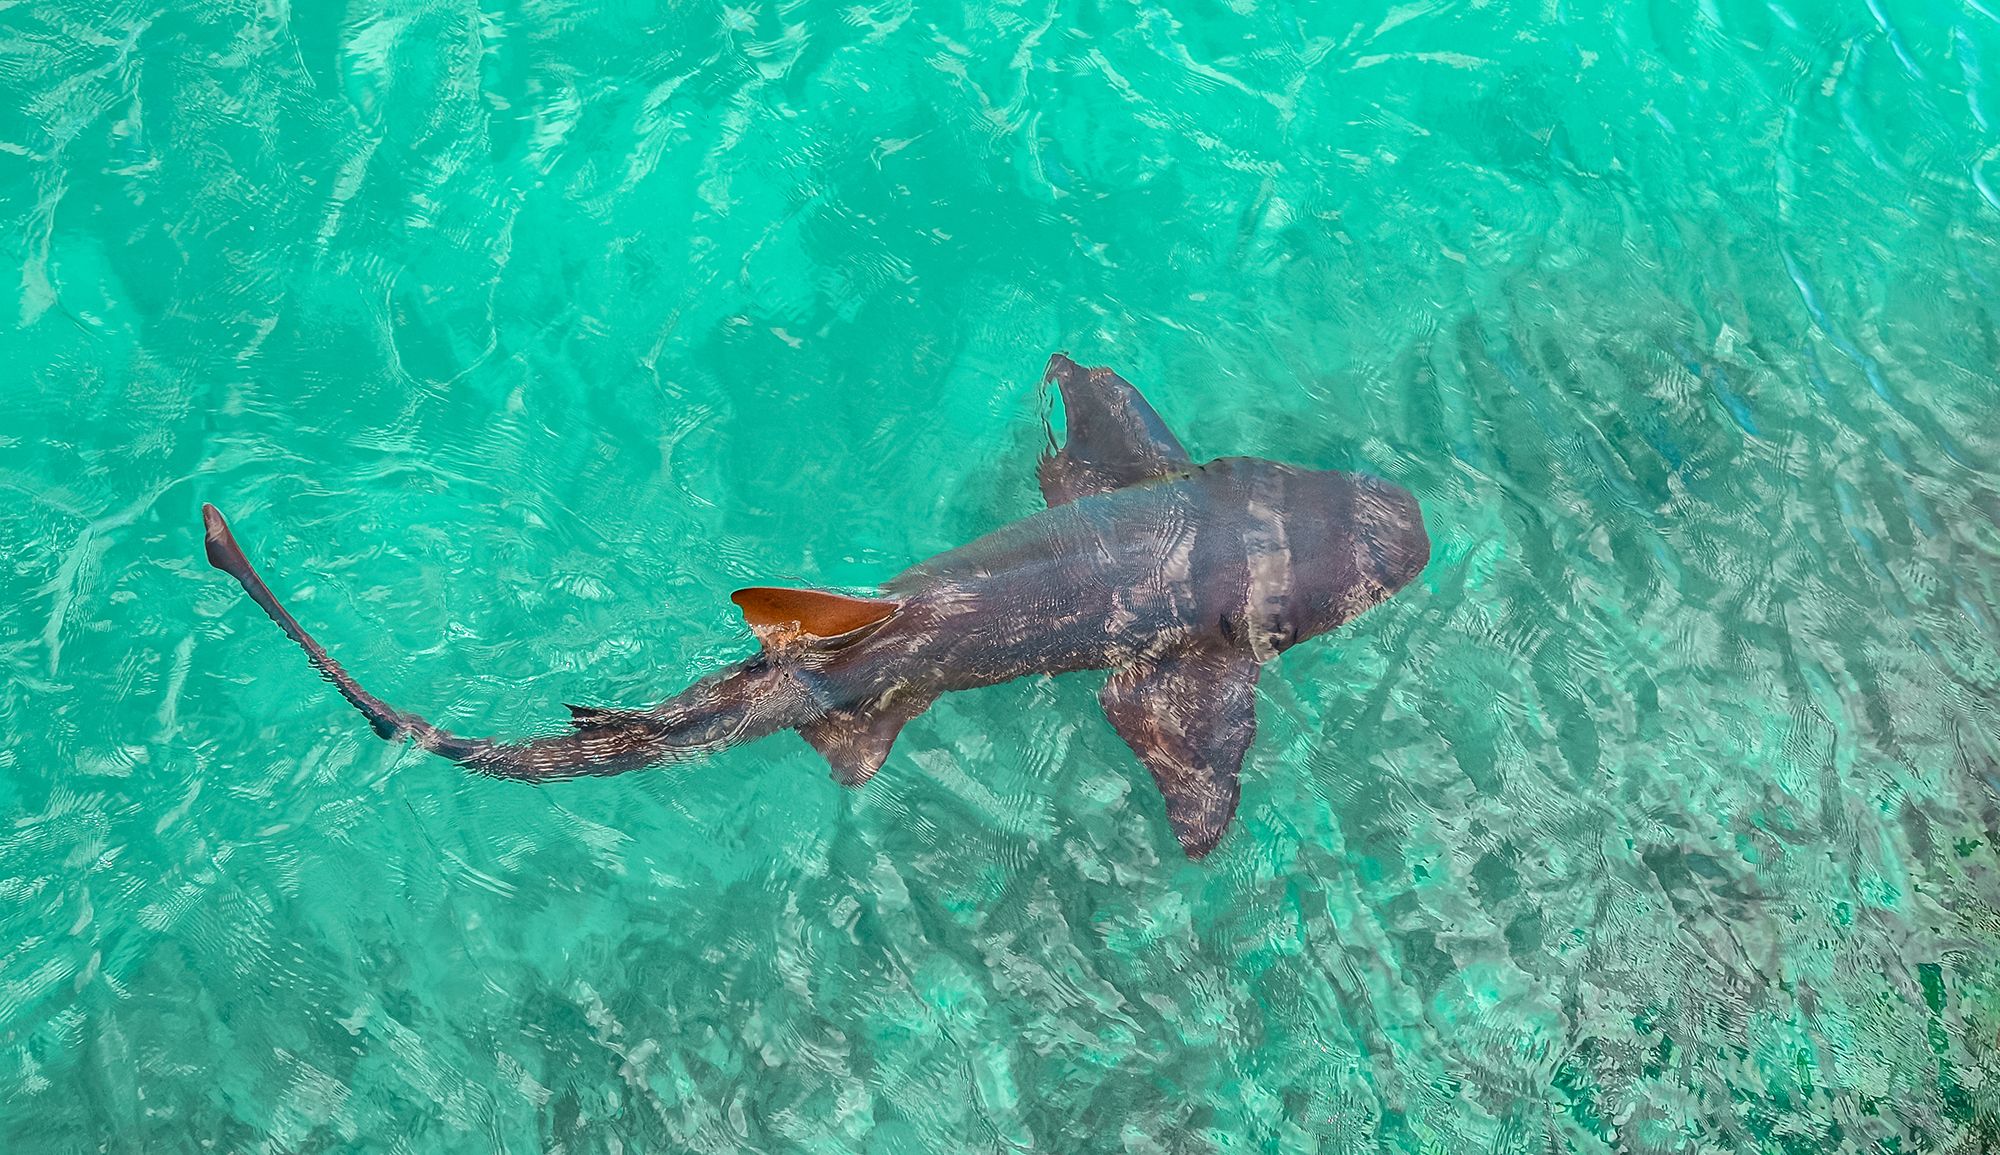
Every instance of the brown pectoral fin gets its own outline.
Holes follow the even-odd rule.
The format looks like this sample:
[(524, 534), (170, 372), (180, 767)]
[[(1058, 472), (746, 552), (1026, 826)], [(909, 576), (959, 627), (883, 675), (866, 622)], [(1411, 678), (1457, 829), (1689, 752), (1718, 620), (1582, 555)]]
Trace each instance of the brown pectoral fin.
[(862, 786), (882, 766), (903, 726), (929, 706), (931, 699), (907, 693), (856, 708), (834, 709), (820, 719), (799, 727), (797, 732), (828, 760), (835, 780), (846, 786)]
[(1260, 667), (1250, 651), (1204, 646), (1176, 651), (1115, 670), (1099, 695), (1109, 722), (1152, 774), (1165, 797), (1169, 820), (1188, 857), (1198, 860), (1214, 848), (1231, 821), (1238, 805), (1240, 765), (1255, 733), (1254, 690)]

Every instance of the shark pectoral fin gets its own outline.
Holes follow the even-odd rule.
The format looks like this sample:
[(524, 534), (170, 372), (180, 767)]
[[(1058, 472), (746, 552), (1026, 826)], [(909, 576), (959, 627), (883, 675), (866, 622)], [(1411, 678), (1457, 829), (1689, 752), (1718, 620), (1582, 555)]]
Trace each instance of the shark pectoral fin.
[(1171, 475), (1189, 469), (1193, 463), (1179, 441), (1134, 387), (1108, 368), (1085, 368), (1059, 353), (1051, 358), (1042, 383), (1057, 382), (1064, 402), (1066, 441), (1058, 452), (1046, 409), (1043, 417), (1048, 446), (1037, 471), (1047, 504), (1053, 507), (1083, 497)]
[(1214, 848), (1231, 821), (1238, 804), (1240, 766), (1255, 733), (1254, 688), (1261, 667), (1248, 650), (1203, 647), (1180, 650), (1115, 670), (1100, 693), (1100, 702), (1113, 727), (1152, 774), (1165, 798), (1169, 820), (1188, 857), (1198, 860)]
[(867, 782), (884, 763), (904, 724), (925, 710), (932, 700), (905, 693), (855, 708), (835, 709), (817, 720), (798, 727), (799, 734), (828, 760), (834, 779), (845, 786), (859, 786)]
[(895, 600), (860, 598), (820, 591), (772, 587), (750, 587), (735, 591), (731, 596), (754, 633), (767, 645), (791, 641), (802, 635), (822, 639), (838, 637), (884, 621), (902, 605)]

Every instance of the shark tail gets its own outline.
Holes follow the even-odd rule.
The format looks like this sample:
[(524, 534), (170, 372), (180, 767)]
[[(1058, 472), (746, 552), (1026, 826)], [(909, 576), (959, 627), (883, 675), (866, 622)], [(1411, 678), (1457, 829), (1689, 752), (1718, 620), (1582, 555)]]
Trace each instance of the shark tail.
[(214, 567), (230, 575), (283, 631), (304, 650), (315, 669), (367, 718), (376, 733), (384, 739), (411, 738), (423, 749), (491, 773), (495, 768), (485, 764), (496, 750), (505, 749), (488, 740), (462, 738), (435, 726), (415, 714), (396, 709), (363, 688), (280, 603), (246, 557), (220, 511), (213, 504), (203, 504), (207, 559)]
[(419, 747), (488, 777), (537, 782), (607, 775), (700, 756), (734, 744), (807, 722), (823, 713), (798, 694), (791, 678), (771, 663), (755, 660), (711, 674), (657, 707), (641, 710), (572, 706), (569, 730), (516, 742), (457, 736), (412, 713), (394, 708), (362, 687), (280, 604), (237, 544), (225, 519), (213, 505), (203, 505), (207, 558), (212, 565), (230, 575), (282, 630), (303, 649), (316, 670), (367, 719), (377, 734), (388, 740), (408, 738)]

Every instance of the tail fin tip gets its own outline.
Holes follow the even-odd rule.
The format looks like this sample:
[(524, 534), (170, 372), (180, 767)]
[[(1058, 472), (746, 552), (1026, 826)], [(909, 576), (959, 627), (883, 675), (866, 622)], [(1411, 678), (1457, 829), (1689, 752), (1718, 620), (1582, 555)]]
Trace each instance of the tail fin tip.
[(205, 532), (205, 551), (207, 559), (212, 566), (239, 578), (247, 567), (247, 559), (236, 542), (227, 522), (217, 507), (209, 503), (203, 503), (202, 513)]

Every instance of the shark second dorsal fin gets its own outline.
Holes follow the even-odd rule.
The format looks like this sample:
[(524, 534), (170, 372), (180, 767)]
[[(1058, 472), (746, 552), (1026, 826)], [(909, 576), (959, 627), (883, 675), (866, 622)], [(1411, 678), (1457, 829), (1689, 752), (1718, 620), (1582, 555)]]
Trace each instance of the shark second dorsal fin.
[(1183, 446), (1136, 389), (1109, 368), (1085, 368), (1059, 352), (1050, 359), (1043, 383), (1056, 382), (1064, 401), (1066, 441), (1057, 451), (1046, 411), (1043, 418), (1049, 446), (1040, 463), (1038, 474), (1047, 503), (1053, 507), (1083, 497), (1179, 473), (1193, 465)]
[(572, 727), (580, 730), (614, 725), (632, 717), (639, 712), (612, 707), (593, 707), (566, 703), (565, 707), (570, 714)]
[(868, 781), (882, 766), (903, 726), (926, 709), (932, 699), (906, 692), (857, 707), (834, 710), (798, 728), (799, 734), (828, 760), (834, 779), (845, 786), (858, 786)]
[(882, 622), (900, 608), (900, 602), (886, 599), (865, 599), (821, 591), (772, 587), (750, 587), (735, 591), (730, 598), (741, 610), (749, 627), (767, 647), (806, 637), (823, 639), (839, 637)]
[(1232, 819), (1238, 804), (1240, 766), (1255, 733), (1254, 688), (1261, 667), (1249, 650), (1216, 647), (1182, 648), (1114, 671), (1099, 696), (1109, 722), (1152, 774), (1165, 799), (1169, 820), (1188, 858), (1200, 859), (1216, 846)]

